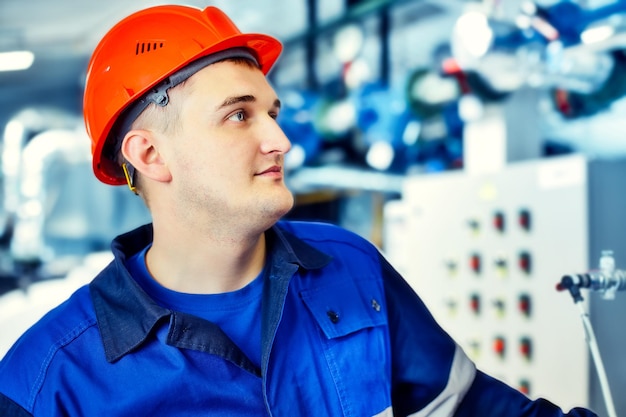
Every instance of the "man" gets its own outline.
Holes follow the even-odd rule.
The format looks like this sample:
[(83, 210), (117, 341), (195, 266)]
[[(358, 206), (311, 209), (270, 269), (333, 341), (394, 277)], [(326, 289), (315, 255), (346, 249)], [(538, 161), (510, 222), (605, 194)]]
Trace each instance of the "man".
[[(201, 415), (346, 416), (564, 416), (562, 410), (545, 400), (531, 401), (522, 394), (480, 372), (433, 319), (417, 296), (371, 244), (353, 234), (330, 225), (279, 221), (293, 206), (293, 197), (285, 186), (283, 162), (291, 145), (276, 122), (281, 103), (265, 77), (281, 51), (280, 43), (267, 35), (241, 34), (227, 16), (213, 6), (202, 10), (179, 6), (159, 6), (135, 13), (114, 26), (97, 47), (90, 62), (85, 90), (84, 115), (92, 142), (94, 174), (105, 183), (127, 185), (146, 202), (154, 222), (115, 239), (112, 248), (116, 259), (89, 284), (37, 323), (16, 343), (0, 364), (0, 415), (7, 416), (197, 416)], [(568, 416), (593, 416), (590, 411), (575, 408)]]

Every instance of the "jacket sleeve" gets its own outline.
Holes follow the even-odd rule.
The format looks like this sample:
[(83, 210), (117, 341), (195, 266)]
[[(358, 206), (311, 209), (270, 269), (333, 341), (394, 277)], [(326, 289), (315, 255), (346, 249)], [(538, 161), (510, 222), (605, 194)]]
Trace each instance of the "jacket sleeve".
[(473, 363), (455, 342), (436, 322), (421, 299), (410, 286), (381, 255), (381, 261), (387, 305), (392, 362), (392, 406), (396, 416), (435, 417), (494, 417), (498, 416), (517, 417), (598, 417), (592, 411), (576, 408), (567, 413), (545, 399), (531, 400), (517, 390), (476, 369)]
[(466, 395), (455, 416), (459, 417), (488, 416), (504, 416), (545, 417), (598, 417), (592, 411), (582, 408), (574, 408), (565, 414), (559, 407), (543, 398), (531, 400), (521, 393), (498, 380), (479, 371), (469, 391)]
[(417, 417), (428, 416), (452, 416), (465, 394), (469, 389), (476, 373), (475, 366), (454, 341), (436, 322), (426, 306), (410, 286), (381, 255), (381, 262), (386, 298), (392, 361), (392, 403), (394, 415), (405, 416), (412, 415)]

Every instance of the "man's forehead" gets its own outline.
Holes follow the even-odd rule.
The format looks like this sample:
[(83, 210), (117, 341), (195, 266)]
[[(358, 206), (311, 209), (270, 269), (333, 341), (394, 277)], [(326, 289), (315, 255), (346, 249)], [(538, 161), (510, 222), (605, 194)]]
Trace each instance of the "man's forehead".
[(251, 103), (263, 99), (268, 99), (268, 94), (276, 107), (281, 107), (276, 93), (260, 69), (253, 64), (249, 65), (241, 62), (223, 61), (209, 66), (199, 71), (182, 84), (183, 88), (188, 90), (189, 94), (197, 95), (215, 101), (216, 106), (224, 107), (230, 105), (240, 103)]

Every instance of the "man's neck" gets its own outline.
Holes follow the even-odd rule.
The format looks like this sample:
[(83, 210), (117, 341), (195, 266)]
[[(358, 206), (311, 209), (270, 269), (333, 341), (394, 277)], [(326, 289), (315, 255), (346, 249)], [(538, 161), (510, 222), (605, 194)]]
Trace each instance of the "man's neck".
[(265, 260), (265, 235), (262, 233), (254, 238), (250, 238), (238, 240), (230, 239), (215, 239), (211, 237), (202, 236), (198, 239), (198, 233), (194, 234), (194, 239), (188, 239), (179, 233), (174, 235), (165, 233), (161, 236), (156, 229), (152, 246), (145, 257), (148, 270), (159, 283), (167, 288), (179, 292), (204, 294), (229, 292), (242, 288), (255, 279), (262, 270)]

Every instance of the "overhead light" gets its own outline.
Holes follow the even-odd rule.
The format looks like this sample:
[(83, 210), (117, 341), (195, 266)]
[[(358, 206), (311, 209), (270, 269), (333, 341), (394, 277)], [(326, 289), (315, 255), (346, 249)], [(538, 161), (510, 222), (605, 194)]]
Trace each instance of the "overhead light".
[(31, 66), (34, 61), (34, 54), (29, 51), (12, 51), (8, 52), (0, 52), (0, 71), (12, 71), (23, 70), (27, 69)]

